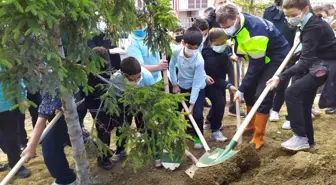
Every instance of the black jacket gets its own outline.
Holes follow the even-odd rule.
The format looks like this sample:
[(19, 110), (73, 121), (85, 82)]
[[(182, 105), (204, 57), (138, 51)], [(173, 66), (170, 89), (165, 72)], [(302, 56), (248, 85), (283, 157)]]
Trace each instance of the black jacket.
[(295, 34), (296, 29), (292, 28), (290, 28), (283, 12), (278, 7), (273, 5), (265, 9), (263, 16), (264, 19), (268, 20), (274, 24), (275, 26), (286, 39), (290, 45), (291, 48), (293, 45)]
[(216, 17), (215, 10), (214, 10), (210, 12), (208, 16), (205, 20), (208, 22), (209, 26), (209, 30), (213, 28), (220, 28), (220, 26), (216, 21)]
[(313, 15), (301, 31), (301, 35), (302, 49), (300, 58), (298, 63), (285, 71), (279, 76), (281, 80), (288, 79), (293, 76), (301, 73), (308, 70), (315, 64), (321, 63), (321, 61), (330, 60), (336, 60), (336, 39), (334, 33), (329, 24), (317, 16)]
[[(90, 48), (99, 47), (101, 46), (106, 48), (107, 49), (111, 49), (116, 48), (116, 46), (112, 46), (110, 41), (104, 39), (105, 36), (102, 32), (100, 35), (96, 36), (91, 40), (88, 41), (88, 45)], [(119, 70), (120, 68), (121, 59), (119, 54), (110, 54), (110, 68), (113, 69)]]
[[(204, 61), (204, 66), (206, 74), (213, 78), (215, 82), (213, 85), (214, 85), (221, 88), (229, 88), (227, 87), (232, 84), (226, 82), (226, 78), (228, 70), (229, 54), (230, 56), (231, 51), (227, 46), (226, 50), (222, 53), (218, 53), (214, 51), (213, 50), (209, 44), (205, 44), (203, 50), (202, 49), (202, 54)], [(204, 42), (207, 43), (207, 42), (208, 41)]]

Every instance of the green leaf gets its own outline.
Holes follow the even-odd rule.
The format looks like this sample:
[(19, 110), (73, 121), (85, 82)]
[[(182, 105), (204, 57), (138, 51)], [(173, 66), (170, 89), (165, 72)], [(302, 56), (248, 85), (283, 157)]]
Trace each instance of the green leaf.
[(16, 1), (12, 4), (14, 4), (16, 8), (20, 13), (24, 13), (25, 12), (23, 8), (19, 3), (20, 2)]
[(0, 62), (0, 64), (10, 69), (14, 67), (13, 66), (9, 61), (5, 59), (1, 59)]

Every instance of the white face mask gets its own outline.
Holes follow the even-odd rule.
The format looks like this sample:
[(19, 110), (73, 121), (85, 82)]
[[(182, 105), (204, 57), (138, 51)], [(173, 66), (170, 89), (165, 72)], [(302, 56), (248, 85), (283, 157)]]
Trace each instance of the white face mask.
[(222, 44), (224, 45), (216, 46), (211, 46), (213, 50), (217, 53), (223, 53), (225, 50), (227, 46), (226, 44)]
[(303, 11), (301, 14), (295, 17), (289, 17), (291, 18), (286, 17), (287, 20), (290, 25), (294, 26), (298, 26), (303, 20)]
[(195, 50), (189, 49), (185, 47), (184, 46), (184, 50), (185, 54), (189, 56), (190, 57), (194, 56), (198, 51), (197, 49)]
[(234, 24), (230, 27), (229, 28), (225, 28), (223, 29), (226, 35), (229, 36), (233, 36), (234, 34), (237, 30), (236, 26), (237, 20), (238, 19), (236, 19)]
[(137, 82), (136, 83), (137, 86), (140, 86), (140, 84), (143, 78), (141, 77), (143, 76), (141, 76), (139, 81)]

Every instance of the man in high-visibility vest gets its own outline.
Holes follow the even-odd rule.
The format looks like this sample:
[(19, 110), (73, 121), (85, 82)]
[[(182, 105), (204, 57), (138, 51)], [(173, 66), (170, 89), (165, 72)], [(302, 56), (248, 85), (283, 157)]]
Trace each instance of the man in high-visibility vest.
[[(247, 72), (235, 96), (235, 99), (245, 99), (248, 112), (250, 111), (255, 102), (266, 86), (266, 82), (273, 76), (280, 65), (283, 61), (290, 49), (288, 42), (272, 23), (261, 18), (245, 13), (240, 13), (236, 5), (230, 3), (225, 5), (221, 6), (216, 9), (216, 20), (228, 36), (232, 38), (232, 41), (235, 46), (234, 49), (238, 55), (245, 58), (249, 63)], [(255, 116), (250, 123), (247, 130), (255, 131), (251, 143), (255, 143), (256, 149), (260, 149), (264, 143), (263, 138), (267, 121), (272, 107), (274, 92), (269, 92), (264, 100), (259, 107)]]

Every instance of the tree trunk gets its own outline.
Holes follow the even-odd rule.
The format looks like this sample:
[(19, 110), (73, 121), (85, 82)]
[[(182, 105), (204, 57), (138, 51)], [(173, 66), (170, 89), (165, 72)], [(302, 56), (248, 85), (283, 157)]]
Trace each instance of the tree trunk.
[(86, 152), (83, 139), (82, 130), (79, 123), (78, 115), (74, 97), (69, 95), (63, 95), (62, 98), (62, 102), (64, 110), (64, 114), (65, 120), (67, 124), (68, 132), (70, 139), (72, 147), (72, 151), (78, 176), (79, 182), (80, 185), (88, 185), (93, 184), (90, 174), (89, 163), (87, 159)]
[[(71, 95), (69, 91), (61, 95), (63, 110), (64, 108), (64, 117), (67, 125), (68, 131), (69, 136), (72, 148), (73, 157), (75, 162), (76, 169), (78, 177), (78, 181), (80, 185), (89, 185), (93, 184), (90, 174), (89, 163), (87, 157), (83, 139), (83, 134), (80, 125), (77, 111), (77, 107), (75, 103), (75, 100), (72, 94)], [(59, 49), (59, 53), (62, 58), (65, 58), (64, 48), (63, 47), (59, 27), (54, 29), (55, 34), (55, 38), (58, 43)]]

